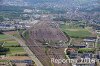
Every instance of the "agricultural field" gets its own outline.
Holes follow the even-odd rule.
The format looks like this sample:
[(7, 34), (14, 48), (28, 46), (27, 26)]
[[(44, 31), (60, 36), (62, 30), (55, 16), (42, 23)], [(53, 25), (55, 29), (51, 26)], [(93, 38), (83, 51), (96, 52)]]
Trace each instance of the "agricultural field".
[(76, 25), (66, 24), (66, 23), (62, 25), (60, 25), (60, 29), (61, 28), (63, 32), (67, 33), (70, 37), (75, 38), (83, 38), (88, 37), (92, 35), (93, 34), (86, 29), (81, 27), (80, 27)]
[(12, 31), (8, 32), (4, 32), (4, 34), (8, 34), (18, 38), (21, 38), (18, 32), (19, 31)]
[(0, 40), (3, 39), (5, 39), (9, 37), (3, 34), (0, 34)]
[(24, 52), (23, 48), (21, 47), (20, 46), (15, 40), (9, 41), (9, 40), (5, 42), (4, 47), (11, 49), (10, 50), (10, 52), (11, 54), (16, 53)]
[[(11, 62), (11, 60), (22, 60), (23, 61), (27, 59), (30, 60), (32, 60), (25, 51), (20, 45), (14, 37), (18, 38), (19, 40), (20, 38), (20, 36), (18, 32), (16, 31), (11, 31), (7, 32), (3, 32), (3, 34), (0, 34), (0, 57), (5, 59), (0, 59), (0, 63), (3, 64), (1, 63), (5, 63), (5, 66), (14, 66), (14, 63)], [(22, 63), (18, 63), (18, 66), (22, 66), (23, 65), (27, 63), (20, 64)], [(35, 63), (36, 62), (31, 63), (35, 65), (33, 66), (36, 66)], [(2, 47), (3, 49), (3, 54), (2, 51)], [(6, 52), (6, 50), (7, 50), (7, 51)], [(5, 54), (4, 55), (4, 53), (5, 53)], [(17, 64), (16, 63), (16, 65), (17, 65)], [(0, 64), (0, 66), (1, 66), (1, 65)]]
[(95, 49), (91, 48), (79, 48), (78, 51), (79, 53), (90, 52), (94, 53), (95, 51)]
[(7, 55), (13, 55), (17, 53), (17, 54), (24, 53), (25, 53), (24, 49), (20, 46), (18, 42), (13, 39), (10, 38), (10, 40), (8, 36), (4, 34), (2, 36), (0, 33), (0, 43), (4, 43), (1, 45), (5, 48), (9, 48), (9, 53), (8, 51)]

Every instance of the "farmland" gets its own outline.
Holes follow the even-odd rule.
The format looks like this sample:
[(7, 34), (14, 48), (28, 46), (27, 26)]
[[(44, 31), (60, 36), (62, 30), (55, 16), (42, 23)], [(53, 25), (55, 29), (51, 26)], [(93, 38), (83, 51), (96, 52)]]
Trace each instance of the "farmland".
[(5, 48), (9, 48), (9, 53), (8, 51), (7, 55), (12, 55), (17, 53), (17, 54), (21, 53), (25, 53), (23, 48), (21, 47), (20, 46), (18, 42), (4, 34), (0, 34), (0, 43), (3, 43), (2, 47), (3, 46)]
[(9, 37), (3, 34), (0, 34), (0, 40), (3, 39), (5, 39)]
[(75, 38), (81, 38), (88, 37), (92, 35), (92, 33), (88, 31), (88, 30), (84, 28), (78, 27), (75, 25), (70, 25), (64, 24), (60, 26), (60, 27), (64, 33), (65, 31), (70, 37)]
[(15, 40), (11, 41), (7, 40), (9, 41), (6, 41), (5, 45), (4, 43), (4, 47), (6, 47), (10, 49), (10, 53), (8, 54), (12, 53), (10, 54), (17, 53), (24, 52), (23, 48), (21, 47), (20, 46)]

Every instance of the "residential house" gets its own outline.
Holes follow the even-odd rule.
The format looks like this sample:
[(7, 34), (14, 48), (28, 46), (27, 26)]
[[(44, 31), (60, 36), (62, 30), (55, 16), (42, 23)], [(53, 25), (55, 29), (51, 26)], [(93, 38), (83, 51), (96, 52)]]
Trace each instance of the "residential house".
[(84, 42), (87, 46), (87, 48), (95, 48), (96, 44), (95, 45), (97, 37), (87, 37), (83, 39), (83, 44)]

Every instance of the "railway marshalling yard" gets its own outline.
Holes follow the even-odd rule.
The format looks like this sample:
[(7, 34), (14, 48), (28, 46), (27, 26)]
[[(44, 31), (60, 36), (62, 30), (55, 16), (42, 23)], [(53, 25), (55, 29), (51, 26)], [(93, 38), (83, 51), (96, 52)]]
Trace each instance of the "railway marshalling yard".
[[(67, 59), (68, 57), (67, 58), (64, 52), (65, 48), (67, 48), (69, 44), (70, 40), (70, 37), (64, 34), (59, 27), (59, 24), (55, 22), (54, 22), (51, 20), (41, 20), (40, 22), (36, 23), (29, 29), (26, 29), (24, 32), (23, 30), (18, 33), (17, 31), (6, 32), (5, 31), (3, 35), (1, 35), (2, 40), (3, 39), (8, 37), (7, 36), (11, 38), (9, 38), (1, 41), (3, 41), (7, 40), (8, 41), (4, 42), (4, 47), (5, 45), (9, 47), (8, 45), (10, 45), (10, 53), (9, 53), (6, 55), (13, 56), (17, 54), (23, 54), (21, 55), (25, 54), (29, 56), (27, 56), (26, 55), (26, 60), (27, 58), (28, 57), (29, 60), (33, 60), (37, 66), (70, 66), (70, 64), (68, 63), (64, 64), (66, 63), (56, 64), (58, 63), (53, 63), (51, 62), (51, 58), (58, 59)], [(13, 46), (19, 46), (15, 48), (11, 48), (13, 47), (15, 47)], [(10, 59), (12, 58), (7, 58)], [(6, 33), (6, 37), (5, 35)]]
[[(3, 40), (2, 40), (5, 44), (3, 45), (10, 49), (10, 52), (8, 52), (5, 59), (12, 60), (11, 57), (15, 57), (15, 61), (16, 59), (16, 57), (20, 57), (21, 60), (21, 57), (22, 57), (22, 61), (28, 58), (28, 60), (33, 60), (31, 58), (33, 57), (31, 56), (30, 58), (30, 55), (33, 55), (29, 53), (26, 53), (30, 51), (31, 51), (43, 66), (69, 66), (69, 64), (62, 64), (64, 63), (59, 64), (55, 63), (51, 63), (51, 58), (59, 59), (63, 59), (66, 58), (64, 52), (64, 50), (67, 46), (67, 44), (69, 40), (70, 39), (66, 36), (64, 34), (60, 29), (58, 25), (59, 24), (54, 23), (56, 22), (48, 21), (41, 21), (35, 24), (34, 25), (31, 29), (27, 30), (24, 30), (26, 31), (22, 33), (22, 38), (23, 38), (22, 40), (19, 34), (18, 36), (18, 32), (14, 31), (8, 32), (3, 32), (5, 33), (1, 35)], [(29, 56), (16, 56), (17, 55), (27, 55)], [(27, 45), (27, 49), (28, 47), (29, 49), (30, 50), (24, 49)], [(34, 62), (38, 62), (36, 61), (34, 60)], [(24, 45), (21, 44), (24, 43)], [(16, 47), (13, 46), (18, 46)], [(23, 40), (24, 38), (24, 42)], [(26, 50), (27, 52), (25, 52)], [(14, 61), (14, 58), (13, 59)], [(24, 57), (24, 59), (23, 58)]]
[(26, 40), (27, 44), (26, 42), (27, 46), (29, 46), (30, 49), (36, 56), (44, 66), (69, 66), (69, 64), (63, 64), (63, 63), (61, 64), (51, 63), (51, 58), (60, 59), (64, 59), (65, 57), (64, 51), (65, 47), (61, 47), (68, 44), (65, 43), (67, 43), (69, 39), (67, 38), (59, 28), (58, 24), (54, 23), (55, 22), (46, 21), (42, 21), (40, 22), (35, 24), (31, 29), (27, 31), (27, 34), (30, 34), (28, 35), (25, 34), (27, 38), (25, 38), (25, 36), (24, 37)]

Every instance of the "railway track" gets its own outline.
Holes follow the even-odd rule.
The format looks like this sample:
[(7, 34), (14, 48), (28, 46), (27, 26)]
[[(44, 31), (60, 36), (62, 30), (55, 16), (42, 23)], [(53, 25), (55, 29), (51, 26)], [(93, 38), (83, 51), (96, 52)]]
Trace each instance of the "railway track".
[[(65, 64), (61, 63), (62, 64), (53, 63), (51, 63), (51, 58), (60, 59), (64, 59), (64, 49), (68, 46), (62, 46), (48, 45), (43, 45), (42, 41), (43, 43), (43, 41), (47, 41), (50, 42), (48, 41), (56, 42), (61, 40), (65, 42), (66, 41), (68, 41), (68, 39), (59, 28), (57, 24), (55, 23), (51, 24), (53, 23), (48, 21), (44, 22), (44, 21), (39, 23), (35, 25), (34, 24), (34, 28), (33, 26), (29, 31), (28, 29), (29, 33), (29, 39), (25, 42), (28, 42), (26, 44), (29, 48), (36, 56), (41, 62), (44, 66), (52, 66), (52, 65), (53, 64), (53, 66), (65, 66), (69, 66), (69, 64)], [(45, 52), (46, 50), (47, 47), (48, 49), (47, 53)], [(40, 42), (36, 41), (39, 40)]]

